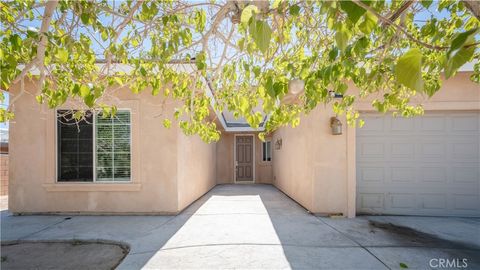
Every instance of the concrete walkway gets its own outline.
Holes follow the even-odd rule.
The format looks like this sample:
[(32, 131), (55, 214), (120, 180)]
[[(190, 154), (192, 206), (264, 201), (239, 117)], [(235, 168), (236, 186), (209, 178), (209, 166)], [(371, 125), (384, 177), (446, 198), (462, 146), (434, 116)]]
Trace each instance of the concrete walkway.
[[(435, 269), (441, 259), (459, 259), (458, 263), (463, 263), (466, 258), (467, 269), (480, 269), (480, 218), (396, 217), (392, 216), (362, 217), (351, 219), (336, 219), (315, 217), (274, 187), (267, 185), (218, 185), (178, 216), (13, 216), (2, 211), (1, 226), (1, 240), (51, 240), (55, 239), (112, 240), (129, 243), (131, 250), (118, 269), (184, 269), (188, 268), (219, 269), (234, 268), (255, 269), (303, 268), (314, 269), (399, 269), (402, 262), (412, 269)], [(79, 258), (87, 264), (89, 258)]]

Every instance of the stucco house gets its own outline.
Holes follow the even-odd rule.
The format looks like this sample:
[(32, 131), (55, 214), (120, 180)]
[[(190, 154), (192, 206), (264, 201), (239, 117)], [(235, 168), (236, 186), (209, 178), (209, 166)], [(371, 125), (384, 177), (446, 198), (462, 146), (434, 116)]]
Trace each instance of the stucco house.
[[(442, 89), (431, 99), (419, 96), (416, 102), (424, 103), (425, 115), (410, 119), (398, 118), (373, 112), (369, 99), (357, 104), (365, 120), (364, 128), (351, 128), (341, 116), (343, 131), (341, 135), (331, 135), (330, 118), (334, 115), (329, 106), (320, 106), (304, 117), (297, 128), (281, 128), (269, 136), (265, 142), (258, 140), (258, 132), (243, 122), (235, 119), (229, 112), (215, 112), (222, 132), (221, 138), (217, 143), (206, 144), (196, 136), (187, 137), (174, 125), (169, 129), (164, 128), (156, 116), (160, 107), (167, 111), (175, 109), (175, 102), (162, 104), (160, 97), (154, 97), (147, 91), (135, 95), (126, 89), (112, 94), (119, 111), (115, 119), (103, 119), (93, 115), (79, 129), (63, 116), (65, 109), (75, 109), (75, 104), (68, 103), (55, 110), (39, 105), (33, 95), (24, 95), (15, 102), (15, 118), (10, 124), (10, 169), (9, 206), (12, 213), (173, 214), (177, 214), (217, 184), (272, 184), (311, 212), (317, 214), (340, 214), (350, 217), (363, 213), (451, 216), (480, 216), (480, 87), (470, 81), (471, 68), (466, 67), (452, 78), (443, 82)], [(26, 82), (26, 89), (34, 89), (35, 82)], [(10, 90), (13, 97), (18, 90), (16, 85)]]

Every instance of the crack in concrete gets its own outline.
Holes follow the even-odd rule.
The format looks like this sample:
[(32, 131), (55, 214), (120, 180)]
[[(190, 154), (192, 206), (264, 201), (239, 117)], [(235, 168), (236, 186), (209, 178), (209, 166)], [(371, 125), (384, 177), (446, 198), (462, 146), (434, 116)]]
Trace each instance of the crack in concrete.
[(19, 237), (18, 240), (24, 240), (36, 234), (40, 233), (49, 229), (54, 226), (58, 225), (72, 219), (73, 217), (69, 216), (71, 217), (66, 217), (62, 219), (62, 220), (52, 224), (48, 225), (45, 227), (39, 230), (26, 235), (27, 236)]

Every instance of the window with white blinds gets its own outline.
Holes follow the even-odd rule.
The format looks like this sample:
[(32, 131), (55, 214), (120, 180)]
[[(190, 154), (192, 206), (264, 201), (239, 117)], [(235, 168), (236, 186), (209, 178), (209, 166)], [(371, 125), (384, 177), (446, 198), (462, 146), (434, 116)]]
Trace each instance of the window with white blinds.
[(74, 111), (58, 110), (57, 115), (57, 165), (58, 169), (57, 178), (59, 182), (97, 182), (130, 181), (131, 175), (131, 118), (130, 111), (126, 110), (119, 110), (114, 117), (102, 117), (101, 114), (87, 116), (84, 120), (78, 122), (73, 119)]
[(96, 136), (95, 140), (96, 144), (96, 169), (97, 181), (130, 181), (130, 154), (131, 156), (130, 147), (130, 113), (127, 111), (119, 111), (114, 118), (103, 118), (97, 114), (96, 121)]

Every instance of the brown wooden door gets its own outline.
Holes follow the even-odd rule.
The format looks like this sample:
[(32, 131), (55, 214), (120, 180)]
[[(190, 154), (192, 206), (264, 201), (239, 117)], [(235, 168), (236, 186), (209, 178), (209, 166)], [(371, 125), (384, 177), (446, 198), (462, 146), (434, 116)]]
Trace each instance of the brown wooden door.
[(236, 173), (236, 182), (253, 182), (253, 136), (236, 136)]

